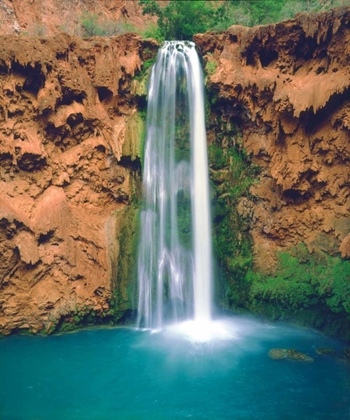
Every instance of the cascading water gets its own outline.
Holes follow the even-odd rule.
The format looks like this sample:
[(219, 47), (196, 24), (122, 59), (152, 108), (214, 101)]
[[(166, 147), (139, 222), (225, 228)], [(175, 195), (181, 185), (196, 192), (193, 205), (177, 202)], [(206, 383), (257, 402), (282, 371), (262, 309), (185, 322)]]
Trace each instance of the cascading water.
[(141, 231), (138, 261), (139, 294), (138, 305), (138, 325), (150, 328), (160, 328), (166, 319), (173, 322), (193, 317), (196, 322), (206, 323), (211, 317), (211, 288), (212, 266), (210, 220), (208, 170), (204, 106), (203, 79), (202, 68), (193, 42), (167, 41), (159, 51), (156, 62), (152, 70), (148, 95), (147, 124), (147, 133), (145, 146), (143, 180), (144, 207), (141, 213)]

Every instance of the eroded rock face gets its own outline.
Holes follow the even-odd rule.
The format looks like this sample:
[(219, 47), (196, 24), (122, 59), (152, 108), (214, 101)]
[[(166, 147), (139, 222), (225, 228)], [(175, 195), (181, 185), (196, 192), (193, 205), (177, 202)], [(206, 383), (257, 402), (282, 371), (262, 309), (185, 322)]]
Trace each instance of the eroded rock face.
[(245, 199), (241, 206), (242, 215), (250, 211), (250, 229), (253, 239), (256, 266), (262, 271), (268, 272), (273, 271), (276, 261), (276, 251), (290, 248), (301, 242), (305, 243), (309, 251), (322, 251), (332, 255), (340, 253), (343, 258), (349, 258), (350, 208), (350, 59), (350, 8), (340, 8), (321, 14), (300, 14), (293, 20), (272, 25), (250, 28), (234, 26), (221, 34), (205, 34), (195, 36), (195, 41), (203, 55), (205, 63), (212, 61), (214, 70), (207, 78), (207, 86), (215, 101), (210, 122), (209, 139), (214, 142), (219, 123), (238, 125), (243, 134), (243, 145), (253, 158), (253, 162), (263, 168), (258, 181), (250, 190), (252, 200)]
[[(27, 39), (15, 37), (3, 37), (0, 49), (0, 238), (0, 333), (25, 330), (35, 331), (51, 331), (61, 319), (88, 309), (103, 316), (110, 310), (110, 299), (117, 280), (117, 263), (120, 246), (118, 237), (133, 195), (138, 189), (142, 122), (137, 112), (137, 99), (131, 92), (132, 78), (141, 68), (145, 49), (149, 55), (156, 51), (157, 44), (142, 40), (134, 34), (128, 34), (119, 37), (86, 41), (68, 36), (60, 36), (49, 39)], [(126, 301), (125, 292), (120, 292)]]

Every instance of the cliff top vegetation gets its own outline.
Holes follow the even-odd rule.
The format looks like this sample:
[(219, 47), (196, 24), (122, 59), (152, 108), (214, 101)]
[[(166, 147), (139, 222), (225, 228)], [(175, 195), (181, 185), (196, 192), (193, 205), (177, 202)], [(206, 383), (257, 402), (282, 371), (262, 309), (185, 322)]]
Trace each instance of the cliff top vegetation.
[(157, 17), (157, 24), (144, 33), (160, 41), (169, 40), (190, 40), (194, 34), (212, 30), (217, 31), (224, 30), (233, 25), (253, 26), (277, 22), (294, 17), (299, 12), (313, 12), (324, 11), (339, 6), (350, 5), (350, 0), (268, 0), (236, 0), (210, 1), (200, 0), (192, 1), (176, 0), (170, 1), (165, 5), (155, 0), (140, 0), (139, 4), (143, 7), (143, 14)]
[[(233, 25), (253, 26), (272, 23), (292, 18), (300, 12), (316, 12), (323, 11), (340, 6), (350, 6), (350, 0), (196, 0), (138, 0), (130, 1), (120, 0), (112, 3), (108, 0), (92, 0), (87, 3), (82, 0), (77, 0), (72, 3), (60, 2), (53, 0), (38, 0), (34, 3), (29, 0), (15, 1), (7, 4), (5, 8), (0, 8), (0, 35), (14, 34), (41, 37), (54, 35), (62, 32), (85, 38), (93, 36), (113, 36), (128, 32), (137, 32), (144, 38), (154, 38), (161, 42), (167, 39), (191, 40), (194, 34), (210, 31), (222, 31)], [(40, 6), (45, 2), (45, 7)]]

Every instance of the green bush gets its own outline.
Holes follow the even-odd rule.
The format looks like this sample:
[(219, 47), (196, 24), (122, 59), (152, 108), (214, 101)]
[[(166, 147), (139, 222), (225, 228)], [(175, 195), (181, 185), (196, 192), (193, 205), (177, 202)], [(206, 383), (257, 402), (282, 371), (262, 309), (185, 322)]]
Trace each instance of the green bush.
[(287, 19), (293, 18), (297, 13), (304, 12), (315, 12), (324, 11), (334, 7), (349, 5), (349, 0), (278, 0), (225, 0), (224, 5), (225, 11), (224, 18), (213, 28), (217, 30), (225, 30), (228, 26), (237, 25), (251, 26), (272, 23)]
[(217, 62), (215, 61), (209, 61), (206, 63), (205, 70), (208, 75), (212, 75), (215, 71), (217, 67)]
[(149, 14), (158, 18), (158, 30), (154, 33), (154, 37), (160, 41), (169, 40), (191, 40), (193, 35), (197, 33), (202, 33), (214, 27), (218, 20), (223, 20), (223, 8), (218, 6), (216, 2), (200, 0), (193, 1), (185, 0), (170, 0), (166, 6), (161, 6), (156, 0), (140, 0), (139, 3), (143, 8), (143, 14)]
[(82, 15), (80, 19), (81, 31), (83, 37), (100, 36), (112, 36), (119, 35), (123, 33), (130, 32), (135, 30), (133, 26), (129, 24), (125, 24), (117, 21), (110, 20), (106, 18), (102, 18), (94, 13), (87, 12)]
[(272, 23), (286, 19), (293, 18), (297, 13), (325, 11), (331, 8), (350, 4), (348, 0), (278, 0), (225, 0), (221, 2), (194, 0), (172, 0), (165, 6), (161, 6), (156, 0), (140, 0), (139, 4), (143, 7), (143, 14), (149, 14), (158, 18), (158, 26), (152, 26), (145, 32), (144, 36), (154, 38), (161, 42), (165, 40), (191, 40), (194, 34), (201, 33), (209, 30), (222, 31), (233, 25), (251, 26)]

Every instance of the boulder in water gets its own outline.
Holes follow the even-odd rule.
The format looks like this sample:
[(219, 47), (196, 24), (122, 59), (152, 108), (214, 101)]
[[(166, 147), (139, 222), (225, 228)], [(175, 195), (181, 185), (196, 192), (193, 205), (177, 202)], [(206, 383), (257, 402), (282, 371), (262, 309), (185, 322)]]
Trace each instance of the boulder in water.
[(269, 357), (275, 360), (284, 359), (289, 359), (293, 360), (309, 362), (313, 362), (314, 360), (313, 358), (309, 356), (294, 349), (271, 349), (268, 354), (269, 354)]
[(319, 348), (315, 350), (316, 354), (321, 355), (335, 355), (336, 353), (334, 349), (330, 348)]
[(271, 349), (268, 354), (269, 354), (269, 357), (275, 360), (283, 359), (287, 357), (287, 350), (285, 349)]

